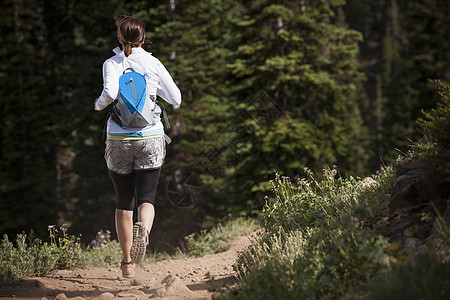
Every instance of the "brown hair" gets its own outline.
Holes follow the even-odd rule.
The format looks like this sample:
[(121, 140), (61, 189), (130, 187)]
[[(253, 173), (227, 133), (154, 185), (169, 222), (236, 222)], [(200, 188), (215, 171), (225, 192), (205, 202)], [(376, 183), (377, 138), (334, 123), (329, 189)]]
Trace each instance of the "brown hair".
[(143, 21), (138, 18), (134, 16), (121, 15), (116, 16), (117, 34), (119, 42), (123, 45), (124, 52), (127, 57), (132, 53), (132, 48), (137, 47), (144, 41), (145, 37), (145, 25)]

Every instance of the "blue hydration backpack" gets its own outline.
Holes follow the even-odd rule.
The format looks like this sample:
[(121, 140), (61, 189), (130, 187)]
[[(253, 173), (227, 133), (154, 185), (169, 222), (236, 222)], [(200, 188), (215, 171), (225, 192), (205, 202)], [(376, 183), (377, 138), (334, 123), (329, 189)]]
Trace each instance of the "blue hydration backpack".
[(156, 107), (161, 112), (155, 102), (155, 99), (148, 94), (146, 86), (146, 80), (144, 76), (130, 68), (126, 68), (122, 75), (119, 78), (119, 95), (112, 107), (111, 116), (115, 122), (122, 126), (132, 128), (141, 128), (154, 123), (154, 115)]

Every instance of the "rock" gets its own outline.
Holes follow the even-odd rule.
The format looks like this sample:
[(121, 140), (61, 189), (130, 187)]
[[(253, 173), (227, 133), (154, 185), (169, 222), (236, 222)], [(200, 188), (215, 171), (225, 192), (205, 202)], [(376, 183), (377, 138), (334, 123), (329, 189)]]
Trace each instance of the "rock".
[(413, 254), (422, 243), (420, 239), (416, 238), (407, 238), (404, 243), (404, 245), (405, 249), (409, 252), (413, 252)]
[[(396, 168), (396, 177), (389, 200), (388, 212), (390, 224), (391, 242), (401, 242), (408, 251), (420, 251), (425, 247), (423, 242), (419, 243), (417, 239), (421, 241), (429, 237), (438, 226), (435, 220), (436, 214), (434, 207), (438, 210), (440, 215), (446, 215), (449, 206), (450, 186), (450, 182), (440, 173), (433, 168), (427, 165), (427, 163), (418, 159), (410, 158), (400, 162)], [(450, 218), (447, 214), (447, 219)]]
[(77, 297), (70, 298), (70, 300), (85, 300), (85, 298), (81, 296), (77, 296)]
[(65, 277), (72, 276), (74, 275), (72, 270), (57, 270), (54, 274), (55, 277), (61, 277), (59, 278)]
[(67, 296), (63, 293), (60, 293), (62, 294), (58, 294), (55, 299), (56, 300), (68, 300)]
[(29, 287), (34, 287), (45, 290), (46, 288), (45, 284), (38, 279), (27, 279), (29, 280), (24, 280), (24, 286)]
[(114, 299), (115, 297), (112, 293), (106, 292), (94, 298), (94, 300), (107, 300)]
[(137, 279), (132, 279), (131, 284), (131, 286), (140, 286), (144, 284), (139, 280)]
[(394, 182), (389, 205), (389, 215), (393, 216), (397, 209), (433, 202), (435, 203), (443, 199), (447, 200), (448, 194), (449, 182), (447, 182), (446, 178), (430, 169), (423, 166), (418, 166), (418, 162), (411, 160), (407, 161), (398, 164), (396, 171), (397, 176)]
[(445, 227), (450, 228), (450, 198), (447, 202), (445, 211), (441, 214), (440, 219), (439, 217), (435, 219), (435, 222), (434, 222), (432, 231), (434, 235), (439, 236), (444, 232), (445, 232)]
[(397, 177), (394, 183), (391, 196), (389, 208), (389, 215), (392, 216), (398, 209), (406, 207), (411, 206), (418, 203), (418, 193), (416, 184), (419, 177), (423, 176), (419, 170), (414, 170), (410, 173)]
[(119, 292), (121, 293), (118, 293), (117, 297), (123, 298), (128, 297), (132, 297), (139, 298), (137, 297), (142, 296), (146, 294), (142, 291), (135, 289), (130, 289), (130, 290)]
[(172, 277), (173, 276), (169, 274), (168, 276), (167, 274), (166, 278), (165, 276), (161, 282), (161, 284), (168, 283), (168, 282)]
[(191, 293), (191, 292), (187, 286), (176, 276), (168, 275), (163, 279), (161, 283), (166, 283), (165, 287), (157, 289), (156, 292), (156, 296), (160, 297), (173, 296), (178, 296), (183, 293)]

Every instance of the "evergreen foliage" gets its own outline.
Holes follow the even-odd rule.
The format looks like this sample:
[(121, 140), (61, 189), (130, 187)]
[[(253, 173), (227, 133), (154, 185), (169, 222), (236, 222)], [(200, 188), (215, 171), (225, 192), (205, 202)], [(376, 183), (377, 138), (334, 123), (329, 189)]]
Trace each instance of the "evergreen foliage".
[(418, 121), (426, 135), (426, 139), (435, 145), (434, 147), (435, 153), (446, 154), (450, 154), (450, 88), (450, 84), (437, 80), (433, 82), (435, 84), (441, 97), (441, 101), (438, 102), (436, 107), (429, 112), (424, 113), (424, 118), (419, 119)]
[(362, 49), (360, 59), (361, 65), (367, 77), (365, 88), (367, 97), (362, 106), (365, 124), (368, 128), (371, 141), (371, 170), (377, 169), (380, 157), (383, 161), (388, 162), (395, 158), (400, 152), (405, 153), (411, 140), (416, 140), (421, 136), (416, 124), (416, 119), (421, 116), (421, 109), (430, 110), (439, 99), (433, 91), (433, 87), (428, 83), (428, 79), (436, 78), (449, 80), (448, 72), (450, 29), (449, 17), (450, 7), (446, 1), (420, 0), (416, 1), (396, 0), (381, 1), (371, 0), (367, 1), (355, 0), (348, 0), (345, 9), (345, 14), (351, 27), (363, 33), (364, 41), (361, 45)]
[(363, 172), (366, 159), (364, 152), (364, 130), (358, 106), (359, 95), (357, 91), (364, 77), (357, 69), (358, 42), (362, 36), (355, 31), (333, 24), (334, 8), (344, 3), (340, 1), (285, 1), (278, 3), (274, 1), (260, 1), (247, 4), (246, 13), (242, 18), (234, 23), (235, 31), (240, 33), (241, 37), (236, 46), (237, 50), (234, 54), (234, 61), (229, 66), (234, 77), (233, 96), (237, 107), (241, 107), (251, 117), (243, 120), (240, 139), (246, 140), (245, 144), (236, 144), (236, 151), (241, 159), (234, 168), (229, 180), (236, 198), (244, 194), (246, 199), (255, 199), (254, 191), (267, 191), (268, 185), (261, 185), (277, 168), (292, 176), (301, 173), (306, 164), (315, 169), (321, 169), (327, 165), (339, 163), (344, 172)]

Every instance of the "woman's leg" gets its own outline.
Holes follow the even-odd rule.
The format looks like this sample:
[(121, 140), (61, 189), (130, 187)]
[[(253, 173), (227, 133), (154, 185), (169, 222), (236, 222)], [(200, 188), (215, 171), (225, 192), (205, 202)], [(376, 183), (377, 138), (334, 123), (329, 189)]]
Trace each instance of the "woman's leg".
[(121, 247), (124, 262), (130, 262), (131, 260), (130, 250), (131, 250), (133, 239), (133, 211), (118, 209), (116, 209), (115, 214), (115, 218), (116, 230), (118, 237), (119, 243)]
[(150, 203), (142, 203), (138, 208), (138, 221), (144, 223), (147, 233), (148, 236), (150, 232), (152, 227), (155, 215), (155, 212), (154, 205)]
[(116, 206), (115, 217), (116, 229), (123, 256), (123, 261), (127, 263), (131, 261), (130, 251), (132, 246), (133, 238), (133, 213), (134, 203), (133, 199), (134, 195), (135, 178), (135, 174), (133, 173), (125, 175), (120, 175), (111, 171), (108, 171), (116, 192)]
[(155, 202), (156, 192), (158, 184), (160, 172), (160, 168), (156, 169), (139, 171), (136, 172), (136, 199), (138, 207), (138, 221), (144, 223), (147, 232), (147, 236), (150, 233), (153, 223), (155, 215), (155, 211), (154, 206)]

